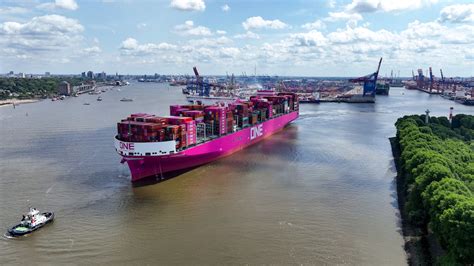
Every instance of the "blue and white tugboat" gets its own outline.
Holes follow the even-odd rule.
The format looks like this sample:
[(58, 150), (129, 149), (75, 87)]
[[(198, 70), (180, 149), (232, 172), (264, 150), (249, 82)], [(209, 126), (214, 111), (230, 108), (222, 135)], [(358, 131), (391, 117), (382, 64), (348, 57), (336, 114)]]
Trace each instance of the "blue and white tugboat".
[(30, 208), (28, 214), (24, 215), (20, 223), (14, 226), (8, 230), (8, 234), (13, 237), (22, 236), (29, 234), (44, 226), (49, 223), (53, 221), (54, 217), (54, 212), (47, 212), (41, 213), (35, 208)]

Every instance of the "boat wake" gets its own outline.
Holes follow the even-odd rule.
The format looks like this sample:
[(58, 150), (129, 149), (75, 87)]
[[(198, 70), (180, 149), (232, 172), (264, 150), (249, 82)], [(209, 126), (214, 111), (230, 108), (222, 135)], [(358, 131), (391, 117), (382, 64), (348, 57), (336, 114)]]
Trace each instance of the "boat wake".
[(11, 236), (8, 232), (4, 234), (3, 237), (3, 238), (8, 239), (15, 239), (18, 237)]

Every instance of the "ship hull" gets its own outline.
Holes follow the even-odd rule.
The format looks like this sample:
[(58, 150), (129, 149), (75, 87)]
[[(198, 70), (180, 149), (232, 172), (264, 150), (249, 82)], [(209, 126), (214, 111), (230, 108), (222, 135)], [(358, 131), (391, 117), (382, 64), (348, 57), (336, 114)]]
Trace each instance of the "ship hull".
[(377, 88), (376, 91), (376, 95), (389, 95), (389, 88), (380, 88), (382, 89)]
[(172, 154), (160, 156), (123, 156), (123, 162), (127, 163), (131, 171), (132, 183), (148, 177), (154, 176), (160, 179), (166, 173), (193, 168), (213, 161), (231, 154), (257, 142), (271, 135), (285, 127), (289, 123), (298, 118), (298, 112), (295, 111), (266, 121), (261, 123), (218, 138), (186, 149), (182, 151)]

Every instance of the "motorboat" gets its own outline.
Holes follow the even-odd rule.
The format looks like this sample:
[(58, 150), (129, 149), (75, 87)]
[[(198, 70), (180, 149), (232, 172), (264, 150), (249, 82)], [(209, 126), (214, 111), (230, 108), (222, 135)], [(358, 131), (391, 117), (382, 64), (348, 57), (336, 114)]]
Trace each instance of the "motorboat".
[(39, 229), (54, 220), (54, 212), (47, 212), (41, 213), (35, 208), (30, 208), (28, 214), (24, 215), (20, 223), (8, 229), (8, 234), (13, 237), (22, 236), (29, 234)]
[(123, 98), (119, 101), (126, 102), (131, 102), (134, 100), (130, 98)]

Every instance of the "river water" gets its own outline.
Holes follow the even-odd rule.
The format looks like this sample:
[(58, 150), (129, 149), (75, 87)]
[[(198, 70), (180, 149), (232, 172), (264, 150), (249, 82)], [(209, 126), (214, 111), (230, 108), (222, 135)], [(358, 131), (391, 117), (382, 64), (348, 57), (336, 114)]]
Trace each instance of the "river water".
[[(0, 107), (0, 231), (16, 223), (28, 206), (56, 212), (56, 222), (27, 237), (16, 239), (0, 238), (0, 264), (62, 264), (66, 263), (169, 264), (322, 264), (406, 265), (394, 180), (396, 174), (388, 138), (395, 135), (394, 123), (400, 115), (424, 112), (428, 108), (436, 115), (447, 115), (452, 105), (455, 112), (472, 113), (472, 108), (416, 91), (392, 88), (388, 97), (379, 96), (376, 104), (356, 104), (330, 103), (301, 105), (301, 117), (281, 132), (233, 155), (190, 171), (159, 184), (137, 187), (130, 185), (128, 168), (121, 163), (112, 145), (117, 121), (133, 112), (168, 114), (168, 105), (185, 102), (179, 88), (158, 84), (133, 84), (104, 93), (102, 102), (95, 101), (97, 96), (87, 95), (55, 102), (45, 101), (13, 107)], [(119, 102), (122, 97), (134, 98), (134, 102)]]

